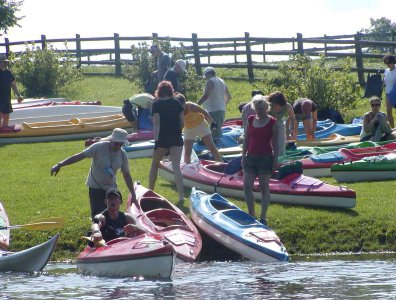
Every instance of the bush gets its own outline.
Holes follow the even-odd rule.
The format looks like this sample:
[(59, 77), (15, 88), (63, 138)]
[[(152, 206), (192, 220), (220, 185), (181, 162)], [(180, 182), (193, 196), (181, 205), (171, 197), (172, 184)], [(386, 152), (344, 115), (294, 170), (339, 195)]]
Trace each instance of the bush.
[(281, 64), (280, 69), (270, 77), (265, 78), (265, 82), (270, 88), (270, 90), (278, 90), (283, 92), (288, 98), (291, 103), (299, 98), (308, 98), (313, 100), (318, 106), (319, 111), (333, 109), (341, 111), (345, 111), (355, 107), (356, 100), (359, 96), (360, 88), (353, 74), (350, 73), (352, 63), (350, 59), (343, 60), (341, 65), (336, 71), (331, 65), (330, 60), (323, 56), (316, 60), (313, 60), (306, 56), (298, 55), (291, 57), (290, 61)]
[[(131, 50), (134, 63), (133, 65), (124, 65), (123, 74), (127, 80), (136, 82), (141, 92), (145, 92), (145, 84), (150, 79), (151, 75), (157, 68), (156, 63), (156, 59), (152, 57), (149, 51), (151, 47), (145, 42), (137, 44), (139, 46), (132, 45)], [(196, 74), (195, 69), (190, 66), (187, 60), (187, 72), (180, 77), (180, 81), (182, 88), (181, 92), (187, 97), (187, 100), (196, 99), (202, 92), (204, 84), (204, 81)], [(182, 42), (179, 47), (172, 47), (169, 40), (160, 41), (154, 40), (153, 43), (158, 44), (162, 51), (169, 54), (171, 58), (171, 66), (173, 66), (174, 62), (179, 59), (185, 59), (186, 55)]]
[(62, 87), (81, 78), (80, 71), (76, 68), (75, 64), (69, 55), (60, 52), (56, 50), (50, 45), (45, 49), (40, 49), (39, 47), (32, 45), (26, 45), (26, 51), (16, 58), (12, 69), (15, 74), (17, 82), (22, 84), (24, 87), (24, 94), (29, 97), (37, 97), (52, 96)]

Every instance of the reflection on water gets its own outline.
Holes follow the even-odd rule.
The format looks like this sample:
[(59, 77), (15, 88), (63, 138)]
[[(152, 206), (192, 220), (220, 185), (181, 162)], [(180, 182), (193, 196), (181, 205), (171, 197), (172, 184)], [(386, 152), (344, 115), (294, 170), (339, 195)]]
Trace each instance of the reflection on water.
[(85, 276), (78, 274), (75, 264), (57, 263), (49, 264), (42, 274), (27, 275), (6, 273), (0, 274), (1, 288), (0, 295), (2, 299), (159, 299), (165, 298), (178, 299), (288, 299), (389, 299), (396, 298), (396, 278), (395, 274), (396, 262), (392, 255), (378, 257), (347, 257), (304, 259), (294, 259), (289, 263), (264, 264), (246, 261), (242, 262), (211, 262), (191, 264), (185, 263), (177, 264), (172, 280), (161, 280), (155, 281), (138, 278), (100, 278), (92, 276)]

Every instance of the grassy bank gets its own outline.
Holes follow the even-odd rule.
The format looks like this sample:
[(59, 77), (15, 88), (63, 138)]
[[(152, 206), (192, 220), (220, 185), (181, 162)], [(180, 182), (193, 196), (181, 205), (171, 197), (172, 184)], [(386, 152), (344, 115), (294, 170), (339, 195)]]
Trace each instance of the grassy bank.
[[(65, 218), (65, 227), (61, 230), (61, 235), (54, 259), (73, 259), (86, 243), (79, 239), (89, 227), (89, 204), (85, 181), (90, 163), (89, 159), (63, 168), (56, 178), (49, 175), (51, 166), (66, 157), (82, 150), (84, 146), (84, 141), (46, 143), (5, 145), (0, 146), (0, 155), (3, 159), (1, 166), (1, 192), (0, 196), (6, 208), (12, 224), (22, 224), (46, 217), (57, 216)], [(274, 228), (291, 254), (320, 252), (396, 250), (396, 229), (394, 204), (396, 193), (396, 180), (387, 182), (350, 184), (347, 186), (357, 191), (357, 205), (355, 209), (349, 210), (323, 209), (272, 204), (269, 209), (268, 217), (269, 225)], [(123, 79), (87, 77), (82, 81), (71, 85), (61, 91), (58, 96), (84, 101), (99, 100), (105, 105), (122, 105), (122, 100), (138, 92), (136, 86)], [(36, 244), (45, 240), (53, 232), (36, 232), (19, 229), (12, 231), (11, 249), (19, 250)], [(248, 100), (251, 90), (257, 88), (245, 82), (228, 82), (233, 98), (232, 102), (228, 108), (227, 117), (238, 116), (237, 106), (239, 102)], [(133, 178), (147, 185), (150, 159), (129, 160)], [(177, 196), (174, 187), (159, 178), (156, 192), (176, 202)], [(352, 116), (362, 115), (368, 106), (365, 100), (361, 100), (355, 112), (348, 112)], [(231, 199), (237, 205), (246, 211), (246, 205), (241, 199)], [(119, 177), (120, 188), (125, 196), (127, 189)], [(186, 202), (182, 208), (187, 213), (188, 207)], [(326, 179), (329, 183), (338, 184), (331, 179)], [(186, 195), (190, 195), (187, 188)]]

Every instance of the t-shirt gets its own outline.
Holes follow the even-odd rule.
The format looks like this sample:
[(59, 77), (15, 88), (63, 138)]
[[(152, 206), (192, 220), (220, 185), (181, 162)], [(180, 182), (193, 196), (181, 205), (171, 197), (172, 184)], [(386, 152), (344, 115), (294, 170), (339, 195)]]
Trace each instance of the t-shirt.
[(394, 86), (396, 86), (396, 68), (391, 71), (389, 68), (387, 68), (384, 73), (384, 78), (385, 88), (386, 94), (389, 94)]
[(272, 128), (276, 122), (275, 118), (269, 116), (269, 120), (267, 124), (263, 127), (253, 127), (253, 121), (256, 116), (248, 116), (248, 132), (249, 142), (247, 152), (248, 155), (263, 155), (272, 154), (272, 147), (271, 143), (272, 135)]
[(163, 99), (157, 100), (153, 103), (152, 111), (152, 115), (158, 112), (160, 119), (160, 129), (159, 136), (174, 135), (182, 135), (182, 129), (180, 126), (180, 122), (179, 117), (180, 113), (184, 111), (183, 107), (179, 100), (172, 98), (167, 99)]
[(177, 74), (174, 68), (171, 68), (165, 73), (164, 80), (170, 81), (172, 84), (173, 88), (175, 92), (180, 92), (179, 87), (179, 83)]
[(14, 76), (10, 70), (6, 70), (4, 71), (0, 70), (0, 100), (1, 102), (6, 101), (10, 101), (11, 99), (11, 83), (16, 80)]
[(119, 151), (112, 151), (110, 145), (110, 141), (102, 141), (92, 145), (83, 151), (84, 155), (88, 158), (92, 158), (90, 170), (86, 181), (86, 185), (92, 188), (105, 190), (106, 191), (111, 188), (117, 188), (116, 179), (116, 175), (118, 168), (124, 173), (130, 173), (128, 158), (124, 148)]

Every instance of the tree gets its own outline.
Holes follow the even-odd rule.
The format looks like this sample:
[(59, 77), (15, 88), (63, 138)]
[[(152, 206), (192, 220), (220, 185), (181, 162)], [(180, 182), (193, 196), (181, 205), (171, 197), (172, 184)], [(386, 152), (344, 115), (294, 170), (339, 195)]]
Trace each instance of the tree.
[[(360, 32), (365, 34), (369, 34), (370, 36), (366, 39), (370, 40), (381, 41), (390, 41), (392, 31), (396, 32), (396, 23), (392, 23), (392, 21), (391, 20), (384, 17), (377, 19), (370, 18), (370, 28), (366, 29), (363, 28)], [(390, 51), (389, 47), (382, 47), (378, 46), (376, 47), (372, 47), (368, 50), (373, 51), (378, 51), (381, 53), (385, 53)]]
[(7, 33), (8, 29), (14, 26), (21, 26), (17, 23), (23, 18), (23, 16), (17, 17), (16, 14), (20, 9), (21, 6), (23, 2), (23, 0), (12, 1), (4, 0), (0, 0), (0, 34), (3, 33)]

